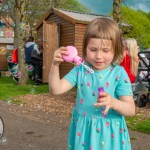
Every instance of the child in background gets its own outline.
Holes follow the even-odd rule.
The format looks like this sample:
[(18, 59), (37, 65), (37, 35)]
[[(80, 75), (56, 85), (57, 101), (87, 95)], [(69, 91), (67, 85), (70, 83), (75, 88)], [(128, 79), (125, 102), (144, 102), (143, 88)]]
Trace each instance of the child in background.
[(12, 63), (14, 64), (11, 69), (12, 74), (13, 76), (13, 80), (17, 82), (18, 84), (19, 79), (14, 76), (15, 73), (19, 71), (18, 64), (18, 49), (17, 48), (15, 49), (14, 50), (12, 54)]
[(17, 48), (15, 49), (14, 50), (12, 54), (12, 63), (17, 64), (18, 64), (18, 49)]
[(127, 73), (130, 79), (131, 83), (134, 83), (135, 82), (138, 71), (139, 60), (138, 56), (139, 48), (138, 50), (138, 45), (136, 40), (132, 38), (128, 38), (127, 40), (126, 38), (126, 47), (125, 45), (126, 49), (124, 51), (124, 58), (120, 65), (123, 66)]
[[(76, 103), (72, 114), (72, 118), (70, 126), (70, 130), (68, 140), (68, 145), (67, 149), (72, 150), (83, 150), (81, 149), (90, 150), (131, 150), (130, 140), (127, 127), (125, 121), (124, 116), (131, 116), (135, 114), (135, 106), (132, 94), (132, 90), (130, 81), (126, 72), (123, 67), (119, 66), (115, 63), (118, 59), (122, 58), (123, 51), (122, 46), (120, 31), (117, 25), (113, 20), (106, 18), (98, 18), (90, 22), (87, 28), (84, 36), (83, 45), (83, 56), (85, 60), (84, 63), (94, 70), (94, 73), (92, 74), (85, 69), (82, 65), (74, 67), (64, 78), (60, 79), (59, 74), (59, 67), (60, 63), (64, 61), (61, 55), (68, 55), (66, 47), (61, 47), (55, 51), (50, 73), (49, 80), (49, 87), (52, 94), (56, 95), (64, 93), (68, 91), (74, 87), (77, 87)], [(104, 91), (99, 96), (98, 89), (99, 87), (103, 87)], [(102, 106), (106, 107), (103, 113), (101, 113)]]

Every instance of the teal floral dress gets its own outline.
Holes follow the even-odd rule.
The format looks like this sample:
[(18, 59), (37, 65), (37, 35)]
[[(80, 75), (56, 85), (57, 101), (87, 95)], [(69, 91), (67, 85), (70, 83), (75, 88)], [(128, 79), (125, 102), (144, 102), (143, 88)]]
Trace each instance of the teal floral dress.
[(123, 115), (119, 114), (116, 110), (110, 109), (107, 116), (103, 116), (102, 111), (102, 107), (95, 107), (93, 104), (97, 102), (98, 94), (98, 88), (103, 87), (105, 92), (109, 94), (117, 99), (121, 96), (126, 96), (133, 95), (130, 81), (127, 74), (123, 68), (123, 67), (116, 65), (110, 65), (107, 69), (99, 71), (94, 71), (94, 74), (89, 73), (82, 65), (73, 68), (65, 77), (65, 78), (72, 86), (77, 88), (77, 92), (76, 103), (72, 113), (72, 117), (70, 126), (70, 130), (68, 140), (68, 144), (67, 149), (70, 150), (131, 150), (131, 146), (128, 131), (125, 120)]

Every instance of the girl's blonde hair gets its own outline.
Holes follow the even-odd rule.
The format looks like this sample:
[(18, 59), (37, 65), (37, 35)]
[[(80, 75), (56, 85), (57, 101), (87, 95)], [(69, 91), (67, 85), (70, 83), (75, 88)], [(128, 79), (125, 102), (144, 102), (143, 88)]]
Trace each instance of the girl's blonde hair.
[(138, 70), (138, 66), (139, 62), (138, 57), (138, 46), (137, 41), (133, 38), (129, 38), (127, 39), (126, 40), (127, 47), (128, 49), (128, 53), (131, 59), (130, 63), (131, 73), (135, 75), (137, 74)]
[(104, 18), (97, 18), (90, 22), (88, 25), (84, 35), (83, 44), (83, 58), (86, 58), (86, 50), (88, 43), (91, 38), (105, 39), (110, 40), (112, 41), (112, 45), (114, 54), (114, 57), (113, 62), (115, 62), (119, 60), (122, 60), (123, 56), (123, 52), (121, 36), (121, 32), (116, 22), (111, 19), (102, 17)]

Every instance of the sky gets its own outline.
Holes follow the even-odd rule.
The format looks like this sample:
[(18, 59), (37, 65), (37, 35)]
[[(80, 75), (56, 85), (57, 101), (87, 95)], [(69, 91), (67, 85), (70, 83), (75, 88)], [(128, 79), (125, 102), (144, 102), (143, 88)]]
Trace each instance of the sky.
[[(111, 13), (112, 11), (113, 4), (113, 0), (78, 0), (87, 7), (91, 9), (92, 13), (96, 14), (107, 15)], [(150, 0), (123, 0), (123, 5), (128, 6), (132, 8), (137, 10), (141, 10), (145, 12), (150, 12)]]

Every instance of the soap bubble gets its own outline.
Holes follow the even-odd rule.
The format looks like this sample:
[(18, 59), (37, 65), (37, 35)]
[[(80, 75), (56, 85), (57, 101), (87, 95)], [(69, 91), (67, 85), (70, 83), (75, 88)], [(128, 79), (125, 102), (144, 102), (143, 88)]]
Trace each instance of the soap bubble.
[(30, 65), (27, 66), (27, 70), (31, 72), (34, 70), (34, 66), (30, 64)]
[(13, 76), (16, 78), (20, 78), (21, 77), (21, 73), (18, 71), (17, 71), (13, 73)]
[(36, 92), (34, 88), (33, 87), (30, 91), (31, 94), (34, 94)]
[(12, 75), (11, 71), (7, 71), (5, 74), (6, 77), (10, 77)]
[(11, 63), (12, 61), (12, 56), (8, 56), (7, 58), (7, 62)]

